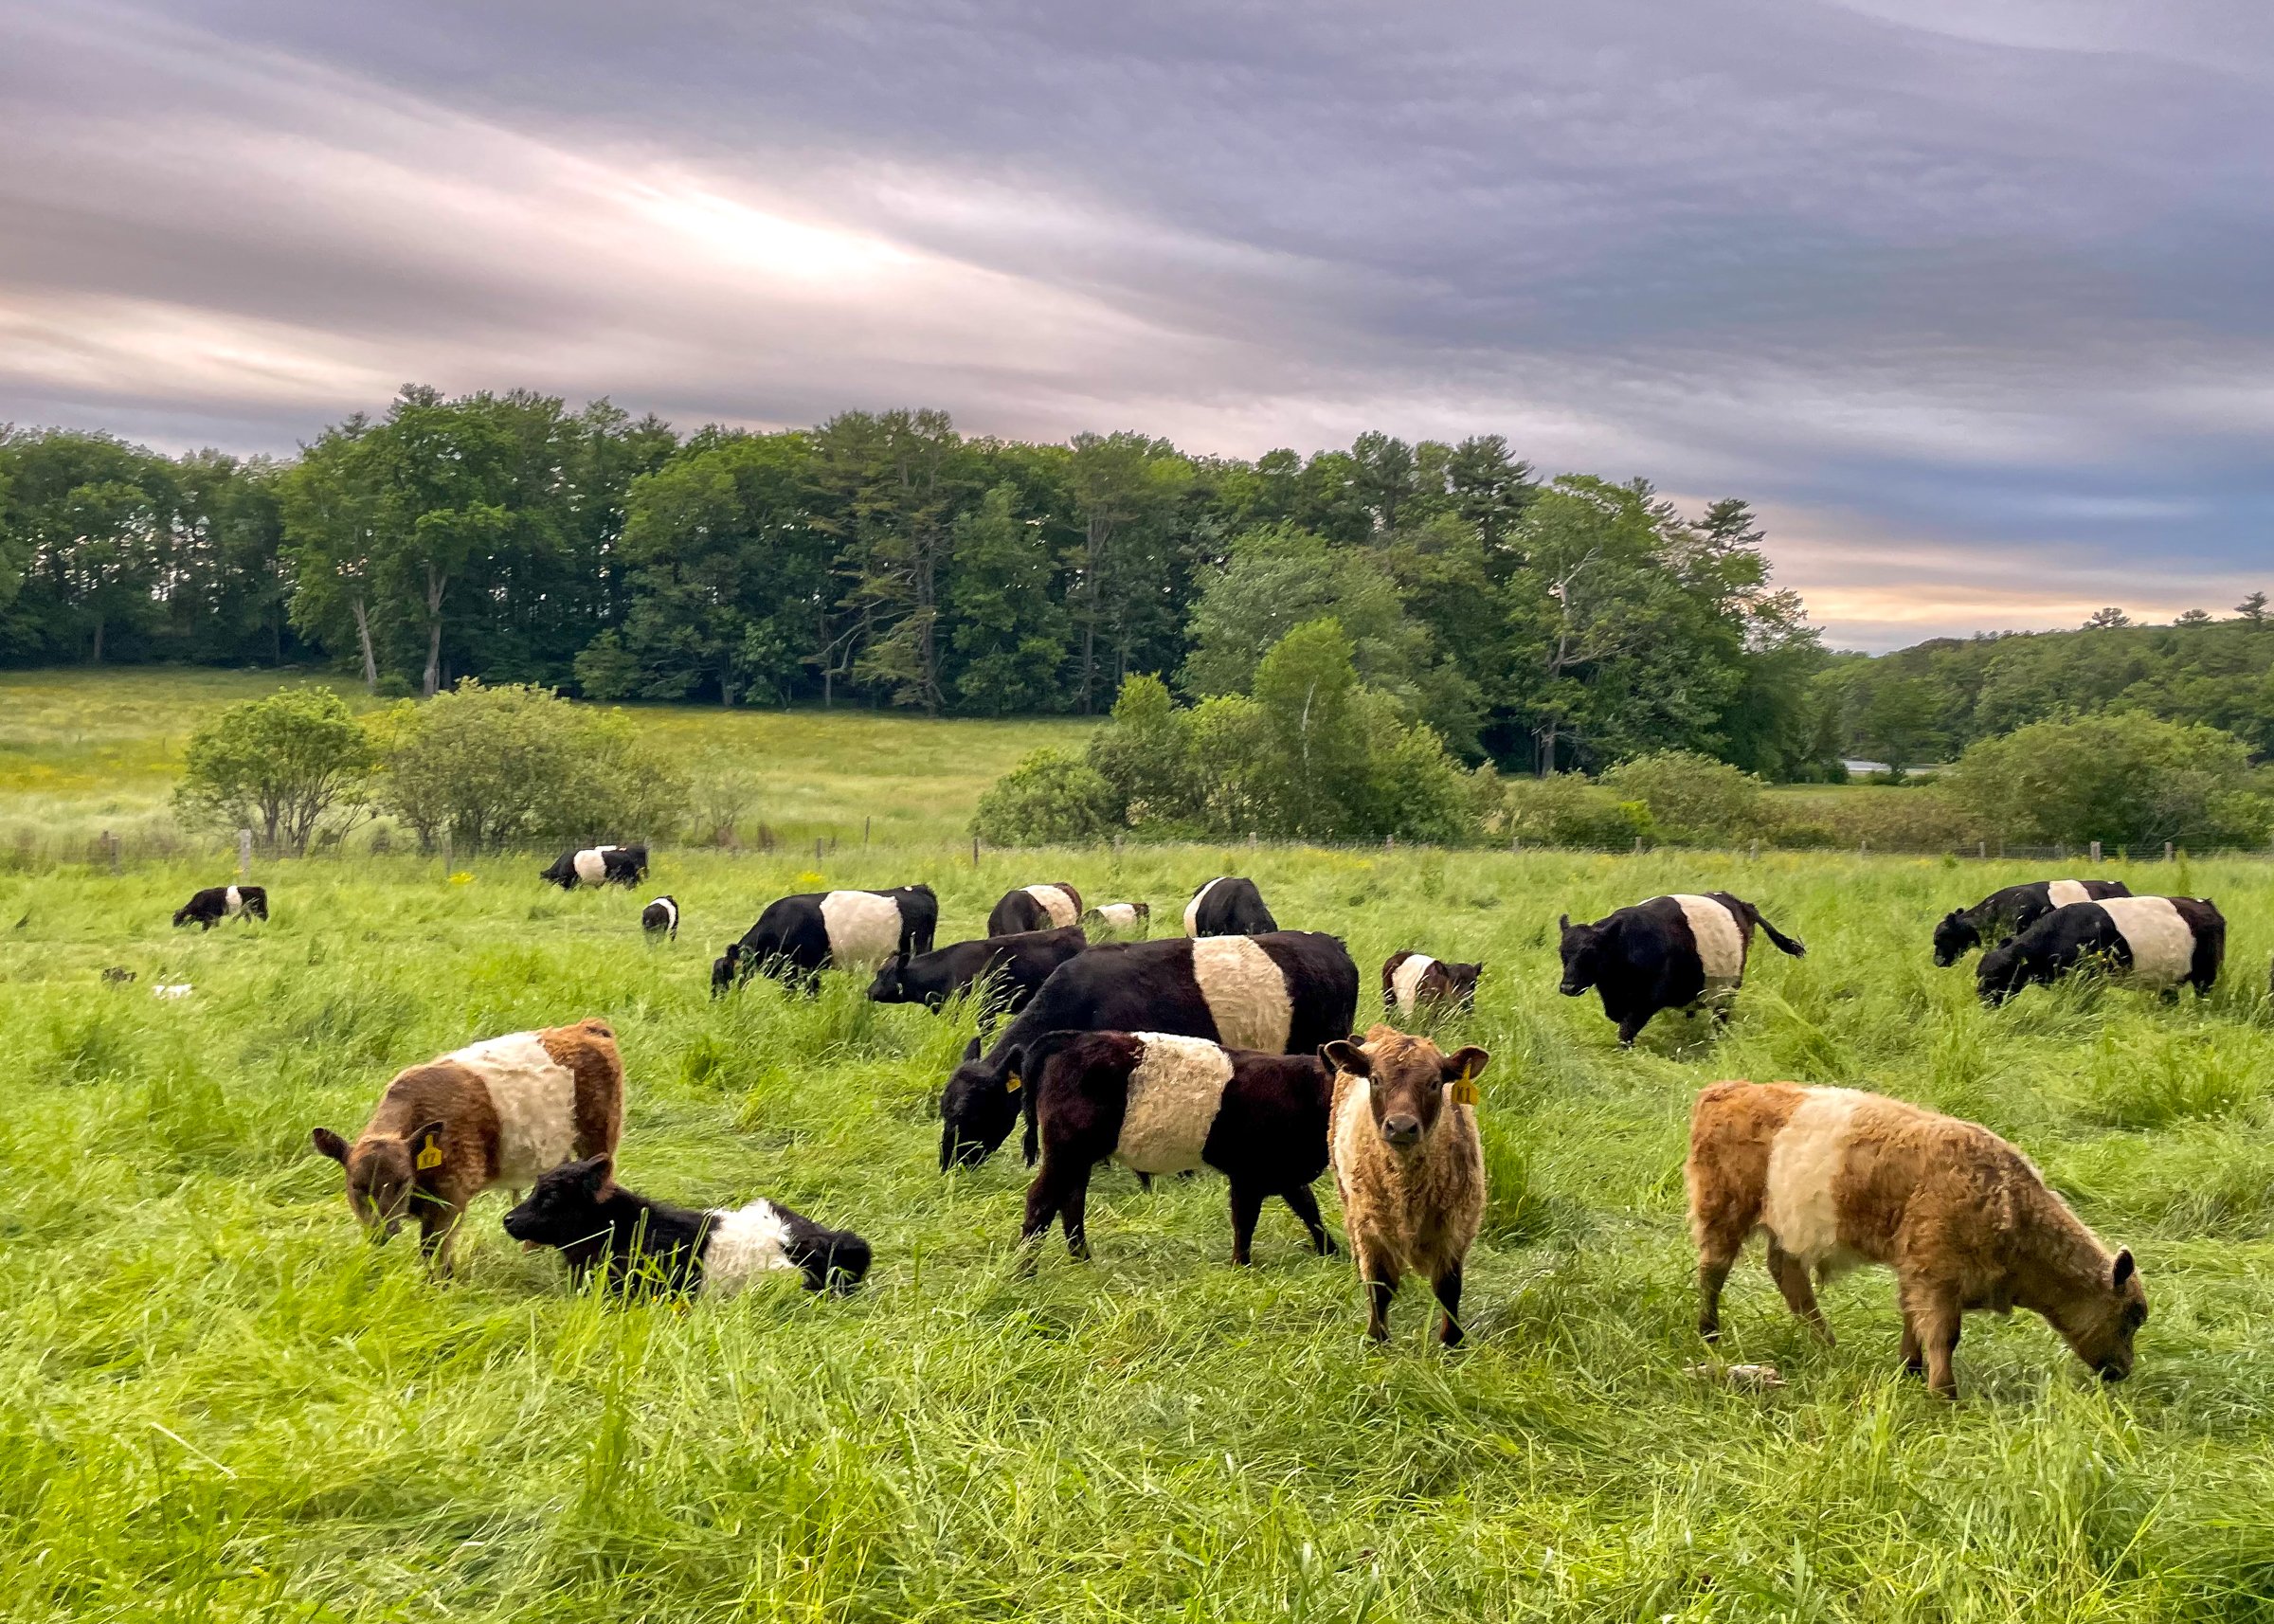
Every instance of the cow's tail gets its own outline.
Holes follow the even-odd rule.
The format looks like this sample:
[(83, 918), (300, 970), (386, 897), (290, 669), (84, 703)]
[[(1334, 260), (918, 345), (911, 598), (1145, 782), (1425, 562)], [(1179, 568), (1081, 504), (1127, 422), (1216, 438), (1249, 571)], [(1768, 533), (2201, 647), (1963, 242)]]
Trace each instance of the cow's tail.
[(1770, 942), (1783, 953), (1796, 958), (1805, 956), (1807, 950), (1804, 944), (1782, 933), (1756, 908), (1753, 911), (1755, 921)]

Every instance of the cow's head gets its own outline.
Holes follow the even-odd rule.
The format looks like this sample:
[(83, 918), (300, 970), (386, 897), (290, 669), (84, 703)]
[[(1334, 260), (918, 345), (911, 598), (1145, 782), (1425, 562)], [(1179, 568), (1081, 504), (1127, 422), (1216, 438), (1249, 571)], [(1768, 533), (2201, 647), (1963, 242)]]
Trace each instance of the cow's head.
[(2144, 1287), (2129, 1250), (2119, 1251), (2104, 1273), (2048, 1312), (2047, 1316), (2080, 1359), (2107, 1381), (2123, 1380), (2135, 1367), (2135, 1334), (2149, 1317)]
[(1986, 1005), (1995, 1007), (2021, 988), (2028, 979), (2027, 960), (2015, 938), (2011, 937), (1985, 951), (1977, 965), (1977, 995)]
[(1559, 917), (1560, 949), (1563, 970), (1559, 991), (1566, 996), (1579, 996), (1599, 981), (1606, 946), (1604, 928), (1599, 924), (1574, 924), (1566, 913)]
[(1966, 917), (1964, 910), (1954, 910), (1936, 924), (1933, 934), (1935, 963), (1940, 967), (1949, 967), (1967, 952), (1980, 945), (1979, 929)]
[(941, 1171), (957, 1166), (977, 1166), (1006, 1139), (1020, 1113), (1022, 1081), (1019, 1067), (1023, 1056), (1015, 1049), (991, 1059), (982, 1055), (979, 1039), (972, 1038), (943, 1093), (940, 1107), (943, 1125), (940, 1156)]
[(738, 942), (729, 945), (722, 955), (713, 961), (711, 981), (713, 997), (719, 997), (731, 989), (737, 976), (744, 950), (742, 944)]
[(1449, 1003), (1471, 1004), (1484, 965), (1483, 962), (1465, 964), (1438, 961), (1435, 967), (1443, 973), (1442, 997)]
[(194, 911), (194, 901), (177, 910), (172, 916), (172, 926), (179, 928), (196, 917)]
[(909, 951), (903, 950), (880, 965), (867, 993), (869, 1001), (885, 1003), (907, 1002), (906, 977), (910, 956)]
[(612, 1183), (613, 1157), (604, 1155), (553, 1167), (537, 1178), (528, 1196), (506, 1215), (502, 1223), (508, 1235), (527, 1246), (566, 1248), (595, 1237), (609, 1227), (602, 1200)]
[(1363, 1042), (1355, 1038), (1332, 1041), (1322, 1048), (1321, 1056), (1331, 1067), (1367, 1080), (1370, 1107), (1380, 1140), (1395, 1153), (1408, 1155), (1427, 1141), (1444, 1116), (1448, 1086), (1482, 1074), (1490, 1057), (1486, 1050), (1471, 1046), (1445, 1056), (1433, 1041), (1381, 1025), (1370, 1029)]
[(320, 1128), (312, 1130), (312, 1144), (319, 1153), (341, 1164), (346, 1173), (346, 1196), (352, 1210), (374, 1244), (383, 1244), (399, 1231), (419, 1198), (418, 1164), (422, 1156), (440, 1160), (444, 1124), (437, 1119), (404, 1136), (370, 1134), (352, 1145), (331, 1129)]

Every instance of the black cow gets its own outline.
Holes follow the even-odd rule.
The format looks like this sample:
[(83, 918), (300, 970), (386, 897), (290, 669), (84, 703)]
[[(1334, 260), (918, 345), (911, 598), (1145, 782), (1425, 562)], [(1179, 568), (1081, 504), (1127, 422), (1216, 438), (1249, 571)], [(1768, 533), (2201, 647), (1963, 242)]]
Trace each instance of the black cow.
[(580, 883), (589, 886), (615, 884), (631, 887), (646, 876), (648, 866), (648, 849), (643, 845), (623, 846), (605, 845), (563, 853), (539, 877), (570, 891)]
[(1805, 955), (1804, 945), (1780, 933), (1753, 905), (1727, 893), (1658, 896), (1620, 910), (1593, 924), (1573, 925), (1566, 914), (1560, 919), (1563, 995), (1579, 996), (1591, 986), (1598, 988), (1605, 1016), (1617, 1022), (1620, 1044), (1630, 1046), (1654, 1014), (1667, 1009), (1695, 1010), (1710, 998), (1717, 1020), (1726, 1023), (1732, 996), (1742, 983), (1752, 933), (1757, 926), (1780, 951), (1796, 958)]
[(992, 908), (985, 929), (989, 938), (1036, 932), (1074, 926), (1079, 923), (1083, 906), (1077, 889), (1067, 882), (1051, 882), (1021, 887), (1007, 893)]
[(2023, 931), (2052, 909), (2083, 901), (2132, 895), (2127, 886), (2121, 881), (2066, 879), (2035, 882), (2002, 888), (1970, 908), (1954, 910), (1936, 924), (1933, 936), (1935, 965), (1948, 968), (1967, 952)]
[(1145, 1175), (1189, 1171), (1202, 1164), (1223, 1171), (1230, 1181), (1234, 1264), (1246, 1266), (1263, 1200), (1278, 1194), (1297, 1216), (1321, 1255), (1335, 1251), (1309, 1186), (1328, 1165), (1327, 1128), (1333, 1074), (1315, 1054), (1280, 1055), (1224, 1049), (1202, 1038), (1122, 1032), (1055, 1032), (1039, 1037), (1024, 1054), (1038, 1128), (1040, 1165), (1028, 1193), (1021, 1242), (1032, 1242), (1058, 1218), (1072, 1256), (1087, 1259), (1086, 1196), (1093, 1167), (1110, 1157)]
[(1228, 935), (1257, 935), (1278, 931), (1279, 928), (1254, 882), (1243, 877), (1227, 876), (1209, 881), (1194, 894), (1184, 912), (1185, 934), (1191, 938)]
[(1004, 1013), (1015, 1014), (1023, 1008), (1056, 967), (1084, 950), (1089, 944), (1081, 928), (1070, 928), (1009, 934), (958, 943), (920, 955), (898, 954), (879, 969), (867, 996), (881, 1003), (921, 1003), (935, 1013), (951, 996), (989, 976), (996, 978), (995, 1002)]
[(504, 1217), (504, 1228), (514, 1240), (561, 1250), (573, 1278), (581, 1283), (595, 1264), (605, 1264), (610, 1291), (651, 1290), (671, 1294), (730, 1295), (779, 1270), (796, 1270), (809, 1290), (847, 1291), (864, 1277), (873, 1260), (869, 1242), (852, 1232), (829, 1229), (779, 1203), (758, 1200), (736, 1209), (687, 1210), (641, 1197), (613, 1183), (613, 1159), (605, 1155), (557, 1166), (538, 1176), (529, 1196)]
[(200, 890), (172, 915), (172, 925), (177, 928), (193, 921), (208, 930), (225, 918), (246, 916), (265, 921), (269, 916), (264, 887), (232, 885)]
[(2209, 994), (2223, 964), (2226, 933), (2225, 918), (2210, 899), (2124, 896), (2070, 904), (2044, 912), (2031, 927), (1986, 950), (1977, 967), (1977, 992), (1985, 1003), (1994, 1007), (2030, 983), (2048, 983), (2088, 965), (2103, 965), (2129, 984), (2175, 997), (2179, 984), (2192, 984), (2198, 996)]
[[(1224, 1046), (1268, 1053), (1312, 1053), (1331, 1038), (1347, 1036), (1356, 1016), (1358, 970), (1341, 939), (1313, 932), (1283, 931), (1258, 935), (1181, 939), (1093, 946), (1055, 971), (1021, 1014), (1000, 1033), (983, 1058), (976, 1038), (942, 1092), (941, 1168), (980, 1164), (1003, 1141), (1020, 1113), (1023, 1055), (1044, 1034), (1060, 1031), (1127, 1030), (1204, 1038)], [(1034, 1125), (1029, 1118), (1027, 1154), (1032, 1160)]]
[(675, 940), (679, 922), (679, 910), (675, 898), (668, 894), (650, 901), (642, 910), (641, 924), (643, 931), (651, 936), (661, 932), (669, 939)]
[(839, 891), (785, 896), (769, 904), (750, 929), (713, 965), (713, 995), (755, 973), (766, 973), (813, 991), (817, 973), (827, 967), (872, 968), (896, 954), (929, 952), (932, 948), (937, 918), (937, 900), (929, 887), (921, 884), (886, 891)]

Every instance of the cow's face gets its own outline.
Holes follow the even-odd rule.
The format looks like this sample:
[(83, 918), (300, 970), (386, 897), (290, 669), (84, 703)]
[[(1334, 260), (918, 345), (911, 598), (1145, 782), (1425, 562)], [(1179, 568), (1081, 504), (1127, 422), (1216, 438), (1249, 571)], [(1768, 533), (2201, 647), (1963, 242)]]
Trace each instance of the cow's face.
[(1977, 994), (1986, 1005), (1995, 1007), (2022, 986), (2026, 978), (2026, 961), (2014, 939), (2010, 938), (1984, 952), (1977, 965)]
[(1604, 944), (1601, 927), (1591, 924), (1573, 925), (1567, 914), (1560, 917), (1560, 948), (1563, 970), (1559, 991), (1566, 996), (1578, 996), (1588, 990), (1599, 978)]
[(981, 1056), (978, 1039), (973, 1039), (943, 1092), (941, 1107), (943, 1125), (940, 1157), (941, 1171), (957, 1166), (976, 1166), (1004, 1141), (1019, 1117), (1021, 1086), (1015, 1055), (1008, 1064), (995, 1065)]
[(1472, 1003), (1484, 963), (1462, 964), (1440, 962), (1438, 967), (1443, 973), (1445, 981), (1445, 997), (1448, 1001), (1468, 1004)]
[(1936, 925), (1933, 936), (1935, 962), (1939, 967), (1949, 967), (1967, 952), (1980, 944), (1978, 929), (1963, 916), (1963, 911), (1954, 910)]
[(529, 1246), (562, 1248), (591, 1238), (608, 1226), (601, 1201), (612, 1180), (612, 1158), (605, 1155), (555, 1167), (539, 1176), (527, 1198), (507, 1214), (502, 1224), (510, 1236)]
[(712, 971), (713, 997), (720, 996), (731, 989), (736, 977), (743, 952), (741, 944), (735, 943), (729, 946), (721, 956), (713, 961)]
[(421, 1149), (438, 1149), (444, 1124), (435, 1120), (404, 1138), (379, 1137), (367, 1139), (351, 1146), (331, 1129), (315, 1128), (311, 1138), (318, 1152), (342, 1164), (346, 1172), (346, 1197), (351, 1209), (374, 1245), (391, 1239), (411, 1214), (419, 1195), (415, 1163)]
[(884, 963), (879, 968), (867, 993), (868, 1000), (877, 1002), (894, 1003), (906, 1001), (905, 983), (907, 958), (903, 955)]
[(2149, 1316), (2143, 1286), (2131, 1254), (2126, 1250), (2118, 1254), (2104, 1281), (2079, 1301), (2065, 1306), (2059, 1315), (2048, 1315), (2079, 1358), (2107, 1381), (2121, 1380), (2131, 1373), (2135, 1362), (2134, 1336)]
[(1489, 1058), (1488, 1052), (1471, 1045), (1447, 1056), (1429, 1040), (1377, 1027), (1364, 1043), (1342, 1039), (1325, 1046), (1321, 1056), (1329, 1065), (1368, 1080), (1368, 1100), (1379, 1139), (1394, 1153), (1406, 1156), (1425, 1143), (1445, 1113), (1447, 1087), (1465, 1077), (1472, 1079), (1483, 1072)]

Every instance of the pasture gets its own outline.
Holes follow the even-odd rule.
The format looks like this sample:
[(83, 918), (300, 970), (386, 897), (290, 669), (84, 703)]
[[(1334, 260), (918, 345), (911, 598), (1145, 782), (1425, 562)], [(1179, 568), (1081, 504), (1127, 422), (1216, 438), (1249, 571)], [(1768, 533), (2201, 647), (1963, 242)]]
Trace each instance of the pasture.
[[(276, 919), (175, 934), (167, 916), (217, 865), (55, 871), (4, 880), (7, 1110), (0, 1112), (0, 1617), (391, 1619), (2108, 1619), (2265, 1617), (2274, 1607), (2274, 1029), (2265, 1000), (2274, 871), (2246, 862), (2119, 868), (2137, 889), (2214, 895), (2234, 924), (2227, 979), (2200, 1005), (2076, 984), (1984, 1012), (1966, 971), (1931, 967), (1930, 924), (2023, 868), (1824, 856), (1579, 856), (1165, 849), (952, 857), (946, 841), (812, 856), (660, 853), (646, 889), (554, 893), (529, 857), (441, 866), (408, 857), (259, 866)], [(1444, 1029), (1494, 1054), (1481, 1083), (1493, 1205), (1468, 1279), (1468, 1348), (1437, 1352), (1418, 1286), (1399, 1297), (1393, 1347), (1369, 1353), (1348, 1258), (1314, 1259), (1274, 1203), (1248, 1272), (1231, 1268), (1222, 1181), (1094, 1181), (1088, 1266), (1051, 1240), (1020, 1279), (1013, 1246), (1026, 1177), (1011, 1146), (974, 1173), (938, 1174), (933, 1101), (971, 1020), (867, 1004), (843, 974), (809, 1002), (764, 982), (712, 1002), (708, 960), (776, 893), (928, 879), (941, 892), (943, 943), (972, 933), (1008, 885), (1069, 877), (1093, 900), (1148, 898), (1165, 929), (1197, 882), (1227, 869), (1254, 875), (1284, 924), (1344, 933), (1362, 967), (1363, 1023), (1386, 953), (1409, 946), (1489, 963), (1477, 1011)], [(1703, 1379), (1679, 1174), (1688, 1097), (1728, 1074), (1857, 1083), (1976, 1118), (2020, 1142), (2106, 1239), (2138, 1252), (2154, 1308), (2132, 1381), (2104, 1391), (2034, 1316), (1968, 1318), (1954, 1408), (1900, 1375), (1890, 1278), (1867, 1271), (1826, 1293), (1840, 1345), (1820, 1348), (1787, 1316), (1754, 1251), (1730, 1282), (1720, 1359), (1775, 1363), (1790, 1385), (1753, 1393)], [(628, 1069), (623, 1181), (687, 1205), (775, 1197), (875, 1243), (871, 1284), (841, 1303), (785, 1290), (681, 1308), (571, 1294), (550, 1254), (522, 1254), (497, 1229), (501, 1196), (477, 1203), (456, 1283), (428, 1284), (410, 1240), (368, 1247), (306, 1136), (319, 1123), (352, 1134), (392, 1071), (474, 1038), (590, 1014), (615, 1022)], [(1812, 950), (1797, 963), (1762, 950), (1728, 1033), (1664, 1016), (1624, 1055), (1594, 1002), (1557, 998), (1554, 924), (1659, 892), (1718, 887), (1753, 898)], [(676, 946), (641, 940), (639, 903), (669, 890), (686, 911)]]

